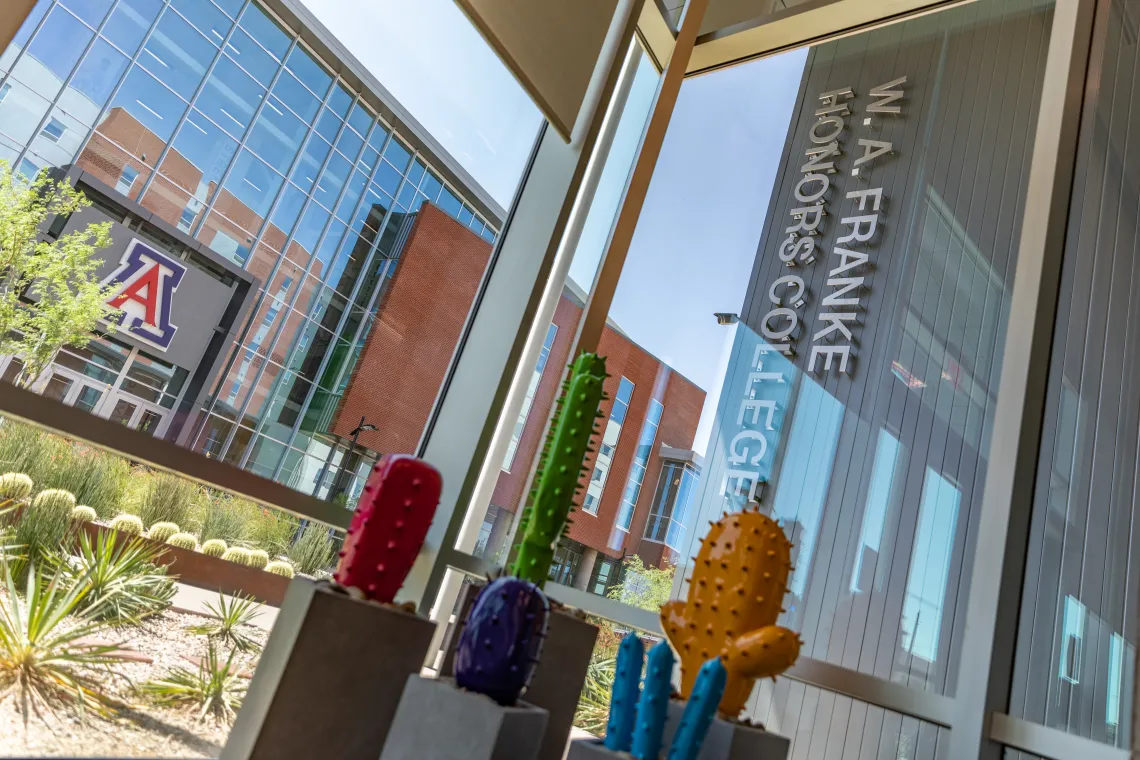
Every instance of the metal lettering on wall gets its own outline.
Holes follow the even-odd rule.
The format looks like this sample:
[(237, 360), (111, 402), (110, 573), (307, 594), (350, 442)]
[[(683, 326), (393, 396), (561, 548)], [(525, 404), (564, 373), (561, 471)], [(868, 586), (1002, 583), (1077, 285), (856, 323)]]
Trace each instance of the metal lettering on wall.
[[(840, 234), (832, 247), (826, 288), (811, 341), (806, 370), (815, 373), (835, 369), (848, 375), (851, 371), (866, 273), (872, 264), (870, 254), (886, 214), (886, 200), (881, 187), (848, 189), (844, 197), (856, 202), (858, 213), (840, 219)], [(850, 87), (820, 93), (815, 123), (809, 128), (810, 145), (805, 152), (806, 162), (799, 168), (802, 175), (793, 190), (798, 205), (790, 210), (791, 224), (784, 229), (788, 236), (779, 243), (778, 256), (790, 268), (815, 265), (819, 257), (822, 229), (828, 208), (828, 193), (835, 181), (835, 159), (842, 154), (844, 133), (857, 96)], [(782, 355), (795, 356), (800, 322), (810, 294), (803, 277), (791, 273), (775, 279), (766, 291), (773, 306), (760, 321), (759, 331)], [(870, 100), (860, 127), (872, 133), (882, 115), (902, 116), (901, 100), (906, 79), (905, 75), (870, 89)], [(874, 163), (893, 155), (893, 143), (864, 135), (856, 140), (861, 154), (854, 160), (848, 182), (860, 182)]]

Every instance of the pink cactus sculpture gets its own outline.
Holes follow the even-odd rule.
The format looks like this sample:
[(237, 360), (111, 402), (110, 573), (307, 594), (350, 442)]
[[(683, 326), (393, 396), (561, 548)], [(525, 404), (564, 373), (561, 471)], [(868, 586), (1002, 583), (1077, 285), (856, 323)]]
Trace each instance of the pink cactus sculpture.
[(339, 585), (357, 589), (368, 599), (384, 603), (392, 602), (411, 569), (424, 541), (440, 499), (442, 484), (441, 475), (434, 467), (410, 455), (393, 454), (383, 457), (373, 468), (349, 526), (334, 579)]

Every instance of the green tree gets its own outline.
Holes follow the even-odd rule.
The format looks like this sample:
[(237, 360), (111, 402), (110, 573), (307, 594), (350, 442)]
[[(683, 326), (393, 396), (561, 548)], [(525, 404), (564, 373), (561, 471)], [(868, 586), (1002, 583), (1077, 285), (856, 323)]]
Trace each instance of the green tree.
[(82, 347), (90, 341), (96, 328), (112, 333), (114, 324), (99, 325), (102, 320), (118, 312), (105, 304), (113, 290), (95, 278), (100, 262), (96, 254), (111, 243), (111, 222), (101, 223), (51, 239), (41, 233), (45, 231), (45, 222), (56, 215), (66, 216), (91, 205), (84, 195), (64, 182), (54, 181), (44, 172), (30, 184), (22, 174), (14, 173), (6, 162), (0, 160), (0, 354), (17, 354), (23, 362), (23, 369), (15, 382), (22, 387), (32, 386), (63, 346)]
[(634, 555), (626, 558), (621, 581), (608, 590), (607, 596), (626, 604), (655, 612), (670, 599), (676, 567), (671, 566), (664, 569), (646, 566), (638, 555)]

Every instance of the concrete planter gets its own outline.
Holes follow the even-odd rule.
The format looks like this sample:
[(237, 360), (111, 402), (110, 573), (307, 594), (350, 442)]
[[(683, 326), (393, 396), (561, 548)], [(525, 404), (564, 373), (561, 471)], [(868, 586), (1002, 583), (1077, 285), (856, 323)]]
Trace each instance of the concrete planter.
[(408, 681), (379, 760), (534, 760), (538, 755), (547, 725), (547, 711), (524, 702), (509, 707), (500, 705), (484, 695), (458, 689), (451, 680), (431, 680), (413, 674)]
[(354, 599), (326, 583), (294, 578), (220, 760), (313, 760), (320, 757), (341, 760), (377, 760), (382, 750), (409, 676), (419, 674), (436, 626), (431, 621), (397, 607)]
[[(761, 727), (726, 721), (717, 717), (713, 722), (703, 743), (698, 760), (776, 760), (787, 760), (790, 746), (790, 739), (768, 732)], [(677, 700), (671, 700), (665, 727), (663, 747), (669, 748), (685, 707), (685, 703)]]
[[(563, 760), (572, 724), (596, 641), (600, 629), (565, 609), (552, 611), (540, 662), (530, 685), (523, 696), (529, 703), (546, 710), (550, 715), (542, 748), (538, 756), (542, 760)], [(443, 658), (440, 670), (441, 677), (454, 676), (454, 652), (468, 613), (483, 584), (472, 584), (465, 587), (458, 601), (458, 613), (457, 622), (445, 637)]]
[[(280, 606), (285, 598), (290, 579), (237, 563), (141, 537), (146, 541), (163, 548), (165, 553), (160, 562), (184, 584), (227, 594), (251, 596), (261, 602), (274, 606)], [(126, 541), (133, 537), (96, 523), (84, 522), (81, 527), (93, 540), (106, 530), (115, 533), (117, 542)]]

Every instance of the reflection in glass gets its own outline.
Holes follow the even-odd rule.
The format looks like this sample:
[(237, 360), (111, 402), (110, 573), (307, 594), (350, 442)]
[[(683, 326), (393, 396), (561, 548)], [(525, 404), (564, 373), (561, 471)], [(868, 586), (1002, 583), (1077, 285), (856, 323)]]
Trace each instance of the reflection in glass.
[(624, 536), (619, 534), (628, 532), (632, 521), (634, 510), (638, 501), (649, 460), (653, 452), (653, 446), (664, 409), (663, 405), (656, 399), (651, 399), (646, 417), (642, 427), (615, 523), (616, 532), (611, 535), (610, 548), (617, 549), (624, 540)]
[(509, 472), (528, 417), (544, 370), (555, 338), (557, 334), (557, 325), (552, 323), (548, 328), (536, 367), (531, 377), (519, 416), (512, 433), (504, 459), (502, 469)]
[(160, 19), (154, 31), (143, 48), (139, 61), (150, 73), (184, 98), (190, 98), (204, 77), (207, 68), (218, 52), (216, 47), (173, 11), (168, 9)]
[(594, 465), (583, 501), (582, 510), (591, 513), (596, 513), (599, 505), (613, 459), (634, 387), (627, 378), (621, 377), (618, 391), (614, 399), (609, 417), (600, 442)]

